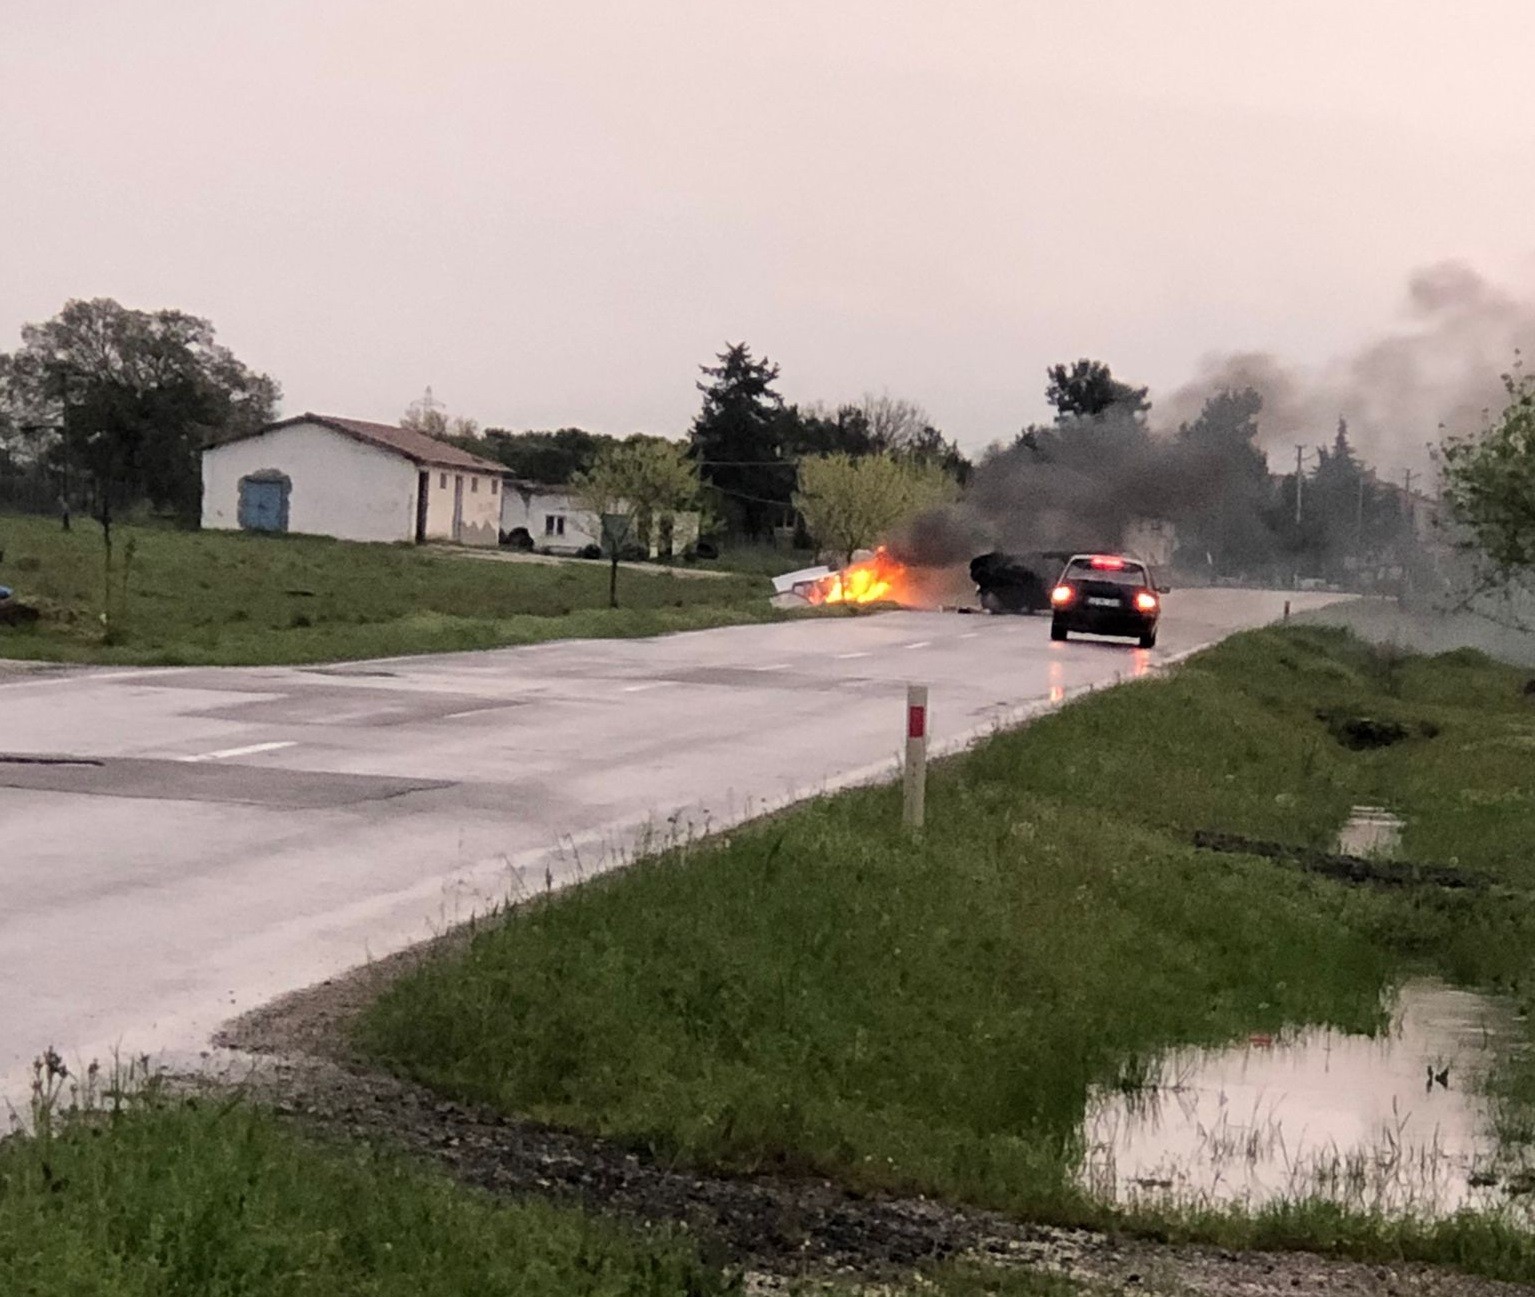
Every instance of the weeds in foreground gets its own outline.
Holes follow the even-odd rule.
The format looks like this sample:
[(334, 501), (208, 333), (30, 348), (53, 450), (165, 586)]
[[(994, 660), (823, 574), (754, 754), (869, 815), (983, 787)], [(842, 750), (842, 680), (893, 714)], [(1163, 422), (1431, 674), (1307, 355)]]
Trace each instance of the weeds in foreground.
[(280, 1127), (274, 1117), (235, 1098), (173, 1099), (139, 1062), (74, 1078), (52, 1053), (38, 1064), (29, 1129), (0, 1140), (0, 1292), (40, 1297), (213, 1297), (222, 1293), (298, 1297), (457, 1297), (469, 1293), (562, 1297), (566, 1294), (711, 1295), (733, 1291), (729, 1277), (701, 1263), (687, 1242), (666, 1232), (642, 1232), (536, 1202), (504, 1204), (413, 1168), (370, 1147), (320, 1144)]

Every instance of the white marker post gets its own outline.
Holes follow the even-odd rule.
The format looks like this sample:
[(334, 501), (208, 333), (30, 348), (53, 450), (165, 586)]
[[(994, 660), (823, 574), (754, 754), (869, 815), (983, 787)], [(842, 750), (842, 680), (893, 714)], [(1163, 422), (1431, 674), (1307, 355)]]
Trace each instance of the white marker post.
[(925, 814), (925, 783), (928, 725), (928, 690), (926, 686), (908, 685), (906, 713), (907, 717), (904, 774), (904, 804), (903, 819), (907, 828), (923, 828)]

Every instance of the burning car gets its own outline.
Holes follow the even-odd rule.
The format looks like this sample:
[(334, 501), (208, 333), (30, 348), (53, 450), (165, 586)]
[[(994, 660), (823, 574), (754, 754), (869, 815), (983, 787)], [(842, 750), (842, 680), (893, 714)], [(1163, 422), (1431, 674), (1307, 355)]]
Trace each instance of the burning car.
[(1052, 609), (1051, 640), (1065, 641), (1071, 631), (1102, 635), (1137, 638), (1140, 647), (1150, 649), (1156, 645), (1163, 587), (1157, 585), (1148, 566), (1139, 560), (1118, 554), (1084, 554), (1071, 557), (1050, 594)]
[(784, 606), (893, 603), (916, 606), (923, 601), (911, 590), (912, 576), (908, 569), (882, 547), (839, 569), (822, 565), (785, 574), (774, 579), (775, 596)]
[(1050, 574), (1073, 556), (1073, 551), (1043, 552), (1021, 555), (995, 551), (976, 556), (969, 564), (970, 577), (975, 586), (981, 607), (987, 612), (1001, 614), (1029, 614), (1051, 610)]

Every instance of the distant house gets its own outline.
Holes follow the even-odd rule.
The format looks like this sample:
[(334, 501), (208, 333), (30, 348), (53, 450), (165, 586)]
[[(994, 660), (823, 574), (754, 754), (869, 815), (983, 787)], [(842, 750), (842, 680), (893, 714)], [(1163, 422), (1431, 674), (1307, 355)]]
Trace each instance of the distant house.
[(202, 454), (203, 528), (310, 533), (352, 540), (398, 542), (442, 540), (493, 547), (499, 540), (504, 467), (422, 433), (398, 426), (306, 413), (206, 449)]
[[(570, 488), (523, 481), (509, 475), (504, 478), (500, 509), (502, 540), (514, 544), (519, 530), (527, 534), (523, 543), (542, 553), (572, 555), (600, 544), (601, 524), (596, 515), (582, 505)], [(635, 536), (633, 541), (653, 558), (680, 555), (698, 540), (700, 516), (696, 511), (677, 511), (661, 514), (649, 529), (649, 534)]]

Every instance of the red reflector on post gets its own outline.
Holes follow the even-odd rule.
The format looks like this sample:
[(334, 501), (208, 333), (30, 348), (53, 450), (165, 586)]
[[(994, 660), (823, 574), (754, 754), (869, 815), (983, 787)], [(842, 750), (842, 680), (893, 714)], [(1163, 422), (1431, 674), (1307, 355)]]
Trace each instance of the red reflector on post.
[(910, 705), (908, 709), (908, 726), (907, 737), (914, 739), (924, 738), (926, 734), (926, 707), (921, 705)]

